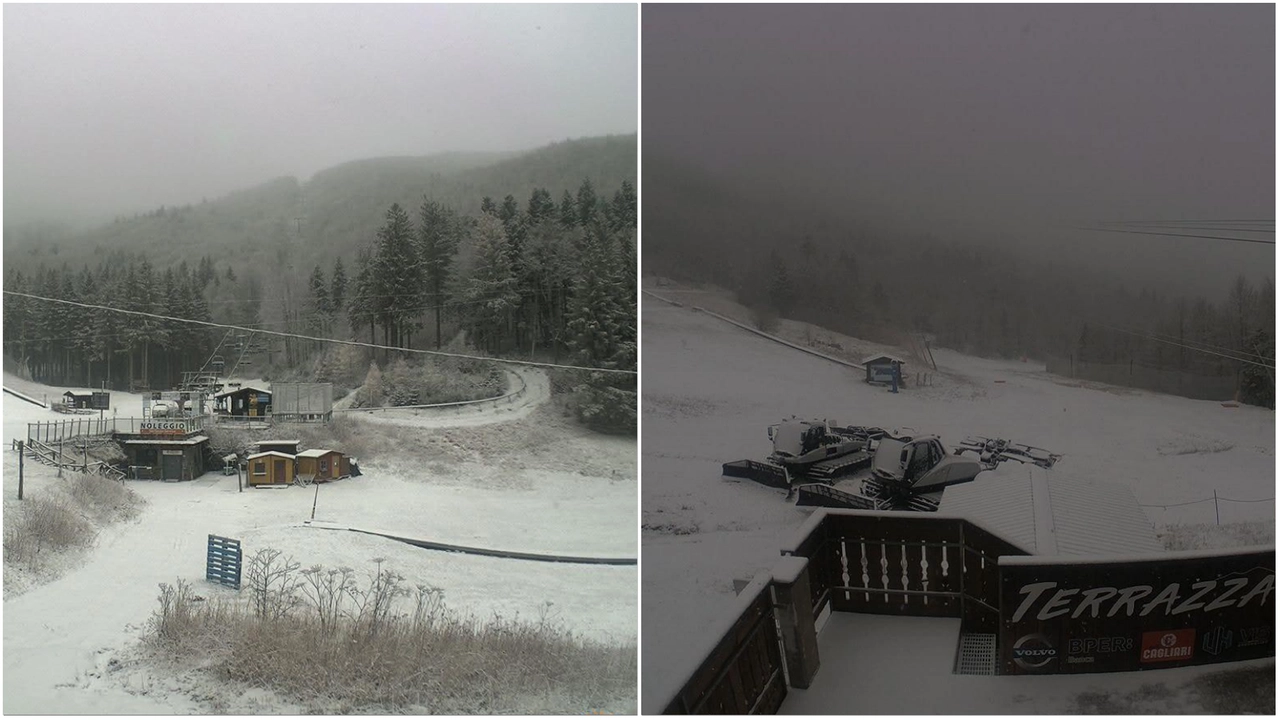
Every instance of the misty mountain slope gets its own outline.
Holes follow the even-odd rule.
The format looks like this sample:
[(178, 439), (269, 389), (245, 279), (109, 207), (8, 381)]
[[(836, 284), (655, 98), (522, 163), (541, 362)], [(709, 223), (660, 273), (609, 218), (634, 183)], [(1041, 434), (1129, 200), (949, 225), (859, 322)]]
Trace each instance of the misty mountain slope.
[(304, 187), (306, 212), (301, 224), (303, 242), (323, 262), (339, 254), (354, 255), (353, 246), (366, 244), (385, 219), (386, 210), (393, 202), (401, 205), (415, 218), (425, 196), (465, 215), (478, 215), (482, 198), (487, 196), (499, 203), (510, 193), (523, 207), (536, 187), (546, 188), (558, 203), (564, 192), (575, 193), (585, 178), (591, 181), (599, 194), (612, 194), (624, 180), (634, 183), (636, 176), (636, 135), (591, 138), (562, 142), (522, 154), (447, 155), (432, 163), (433, 158), (398, 158), (353, 162), (318, 174)]
[[(1247, 308), (1241, 312), (1228, 296), (1232, 283), (1187, 285), (1176, 278), (1190, 267), (1209, 268), (1209, 263), (1181, 266), (1171, 253), (1153, 253), (1143, 262), (1121, 253), (1099, 254), (1093, 246), (1065, 244), (1050, 251), (1029, 240), (1025, 247), (1002, 247), (996, 236), (961, 227), (939, 232), (913, 230), (910, 216), (899, 222), (853, 197), (843, 205), (797, 192), (791, 178), (778, 177), (772, 190), (755, 180), (716, 176), (689, 163), (658, 156), (644, 165), (644, 267), (646, 272), (694, 282), (709, 282), (732, 290), (743, 304), (768, 314), (809, 322), (846, 334), (899, 345), (903, 333), (933, 333), (939, 343), (979, 356), (1048, 358), (1092, 352), (1091, 361), (1168, 368), (1173, 361), (1189, 372), (1214, 375), (1232, 372), (1218, 357), (1193, 353), (1181, 359), (1167, 343), (1147, 342), (1123, 331), (1157, 332), (1217, 347), (1261, 353), (1244, 343), (1254, 328), (1270, 328), (1269, 313), (1275, 307), (1268, 279), (1245, 290)], [(1105, 337), (1095, 338), (1100, 326), (1110, 326)], [(1271, 266), (1253, 265), (1257, 275)], [(1085, 349), (1084, 327), (1092, 333)]]
[(305, 250), (307, 262), (329, 263), (339, 255), (350, 257), (374, 235), (391, 203), (398, 203), (414, 214), (426, 195), (467, 215), (478, 212), (481, 197), (488, 196), (498, 202), (509, 193), (523, 204), (536, 186), (546, 188), (558, 202), (564, 191), (575, 192), (586, 178), (602, 193), (612, 193), (625, 179), (634, 183), (636, 175), (636, 134), (568, 140), (524, 153), (447, 153), (433, 156), (377, 158), (350, 162), (319, 172), (306, 184), (288, 176), (196, 205), (168, 207), (58, 239), (47, 233), (6, 232), (4, 252), (6, 263), (18, 267), (95, 264), (102, 254), (115, 253), (145, 254), (154, 267), (164, 267), (185, 260), (192, 264), (204, 255), (223, 258), (238, 266), (273, 263)]

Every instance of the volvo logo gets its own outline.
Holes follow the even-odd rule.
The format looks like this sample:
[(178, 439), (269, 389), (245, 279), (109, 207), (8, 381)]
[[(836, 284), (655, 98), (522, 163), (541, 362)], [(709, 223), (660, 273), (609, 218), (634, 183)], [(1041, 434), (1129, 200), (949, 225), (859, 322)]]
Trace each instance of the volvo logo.
[(1057, 656), (1057, 650), (1043, 634), (1033, 634), (1024, 636), (1016, 641), (1012, 649), (1012, 659), (1020, 667), (1027, 670), (1038, 670), (1043, 668), (1053, 661)]

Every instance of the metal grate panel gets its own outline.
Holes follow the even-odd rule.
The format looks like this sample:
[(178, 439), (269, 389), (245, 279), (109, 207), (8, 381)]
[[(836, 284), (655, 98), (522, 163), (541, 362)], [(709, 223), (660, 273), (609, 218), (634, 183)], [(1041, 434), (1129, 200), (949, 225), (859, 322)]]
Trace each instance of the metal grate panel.
[(994, 675), (996, 664), (996, 635), (983, 633), (965, 633), (961, 635), (959, 652), (955, 674), (976, 675)]

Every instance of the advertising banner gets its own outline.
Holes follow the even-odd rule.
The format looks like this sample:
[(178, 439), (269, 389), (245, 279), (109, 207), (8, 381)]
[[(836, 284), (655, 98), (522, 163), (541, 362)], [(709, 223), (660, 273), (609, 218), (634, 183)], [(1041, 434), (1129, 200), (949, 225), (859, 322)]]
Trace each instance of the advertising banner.
[(1204, 554), (1171, 555), (1167, 560), (1096, 562), (1040, 562), (1041, 558), (1020, 558), (1001, 561), (1001, 671), (1006, 674), (1032, 674), (1127, 671), (1234, 661), (1274, 656), (1275, 581), (1275, 552), (1269, 550), (1211, 556)]

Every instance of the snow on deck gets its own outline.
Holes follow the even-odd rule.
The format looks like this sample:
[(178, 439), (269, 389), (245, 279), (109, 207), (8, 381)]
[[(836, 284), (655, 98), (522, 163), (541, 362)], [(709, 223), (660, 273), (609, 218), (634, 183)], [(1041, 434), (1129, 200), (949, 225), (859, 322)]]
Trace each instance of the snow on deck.
[(1129, 489), (1116, 483), (1093, 482), (1035, 467), (1007, 463), (994, 470), (980, 474), (975, 481), (950, 487), (944, 491), (938, 511), (967, 518), (986, 528), (991, 528), (1034, 555), (1158, 554), (1164, 549), (1156, 537), (1154, 528)]
[[(1222, 665), (1159, 669), (1154, 672), (1064, 674), (1040, 676), (1024, 675), (959, 675), (951, 673), (959, 640), (959, 619), (877, 615), (834, 612), (819, 634), (820, 667), (809, 689), (790, 688), (778, 714), (811, 715), (835, 715), (1080, 714), (1076, 696), (1085, 692), (1128, 692), (1144, 684), (1163, 683), (1172, 688), (1184, 686), (1199, 675), (1223, 671)], [(1159, 714), (1185, 713), (1187, 698), (1177, 693), (1162, 693), (1145, 699), (1147, 712)], [(1273, 657), (1235, 664), (1234, 668), (1272, 665)]]

